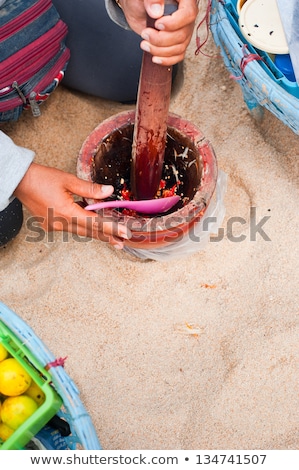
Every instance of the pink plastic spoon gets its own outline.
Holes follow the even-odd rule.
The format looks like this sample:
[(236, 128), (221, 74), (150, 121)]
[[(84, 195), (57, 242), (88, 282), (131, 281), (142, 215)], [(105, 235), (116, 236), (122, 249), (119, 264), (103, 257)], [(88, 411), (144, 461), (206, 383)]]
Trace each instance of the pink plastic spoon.
[(180, 200), (180, 196), (172, 196), (168, 197), (146, 200), (122, 200), (104, 201), (86, 206), (85, 209), (88, 210), (95, 210), (109, 208), (126, 208), (135, 210), (139, 212), (148, 214), (155, 213), (160, 213), (168, 211), (172, 207)]

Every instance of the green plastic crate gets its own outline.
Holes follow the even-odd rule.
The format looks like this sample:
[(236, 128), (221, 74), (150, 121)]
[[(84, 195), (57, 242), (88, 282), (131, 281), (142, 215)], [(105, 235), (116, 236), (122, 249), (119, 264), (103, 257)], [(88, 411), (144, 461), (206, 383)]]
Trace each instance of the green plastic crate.
[(50, 374), (38, 361), (24, 344), (13, 334), (11, 330), (6, 327), (0, 320), (0, 342), (7, 350), (10, 356), (16, 359), (27, 372), (33, 381), (38, 385), (45, 395), (45, 400), (31, 416), (4, 442), (0, 441), (0, 450), (16, 450), (23, 449), (25, 445), (29, 442), (34, 435), (43, 428), (46, 424), (61, 408), (63, 401), (51, 384), (52, 379)]

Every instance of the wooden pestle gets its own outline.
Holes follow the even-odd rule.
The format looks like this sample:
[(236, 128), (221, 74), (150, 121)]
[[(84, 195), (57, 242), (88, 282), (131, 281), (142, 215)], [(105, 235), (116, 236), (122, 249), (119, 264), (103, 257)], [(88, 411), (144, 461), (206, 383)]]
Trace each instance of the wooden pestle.
[[(162, 175), (166, 141), (167, 131), (167, 120), (169, 111), (172, 77), (172, 66), (166, 66), (153, 63), (151, 54), (144, 51), (142, 61), (138, 91), (132, 149), (131, 180), (131, 189), (135, 199), (150, 199), (154, 198), (158, 190)], [(173, 0), (166, 0), (164, 15), (173, 13), (177, 8), (177, 2)], [(154, 28), (155, 20), (148, 16), (147, 22), (147, 26)]]

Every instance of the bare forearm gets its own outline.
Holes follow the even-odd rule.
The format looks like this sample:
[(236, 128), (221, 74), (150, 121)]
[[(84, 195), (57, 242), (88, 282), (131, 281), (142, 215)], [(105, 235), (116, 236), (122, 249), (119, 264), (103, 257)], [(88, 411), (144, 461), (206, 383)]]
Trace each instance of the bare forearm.
[(93, 212), (87, 212), (74, 201), (74, 195), (80, 196), (84, 198), (101, 199), (108, 197), (113, 193), (113, 187), (91, 183), (80, 179), (73, 175), (54, 168), (47, 167), (32, 163), (21, 181), (15, 191), (15, 195), (25, 205), (32, 215), (37, 216), (41, 226), (47, 231), (68, 231), (74, 233), (79, 236), (90, 237), (111, 243), (114, 247), (123, 248), (123, 238), (130, 238), (130, 231), (123, 225), (114, 223), (109, 220), (103, 219)]

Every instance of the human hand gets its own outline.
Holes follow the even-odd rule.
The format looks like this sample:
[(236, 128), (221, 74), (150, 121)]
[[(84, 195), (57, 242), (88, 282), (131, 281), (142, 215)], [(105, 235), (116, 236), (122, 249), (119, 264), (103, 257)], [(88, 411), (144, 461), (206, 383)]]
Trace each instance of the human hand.
[[(198, 11), (198, 0), (177, 0), (178, 6), (178, 10), (171, 15), (163, 16), (164, 8), (164, 0), (119, 0), (129, 25), (136, 33), (140, 34), (143, 40), (140, 46), (142, 50), (151, 53), (153, 62), (167, 66), (170, 66), (183, 60), (188, 46), (191, 40)], [(150, 17), (157, 19), (155, 23), (155, 29), (146, 27), (146, 11)]]
[(67, 231), (83, 237), (91, 237), (109, 243), (116, 248), (122, 249), (124, 244), (123, 239), (127, 239), (131, 237), (130, 231), (125, 226), (104, 218), (93, 212), (87, 212), (74, 201), (73, 195), (81, 196), (86, 198), (101, 199), (108, 197), (113, 193), (113, 187), (98, 184), (85, 181), (78, 178), (74, 175), (55, 169), (32, 163), (24, 177), (16, 189), (14, 194), (28, 209), (32, 215), (36, 216), (41, 225), (47, 232), (54, 231)]

